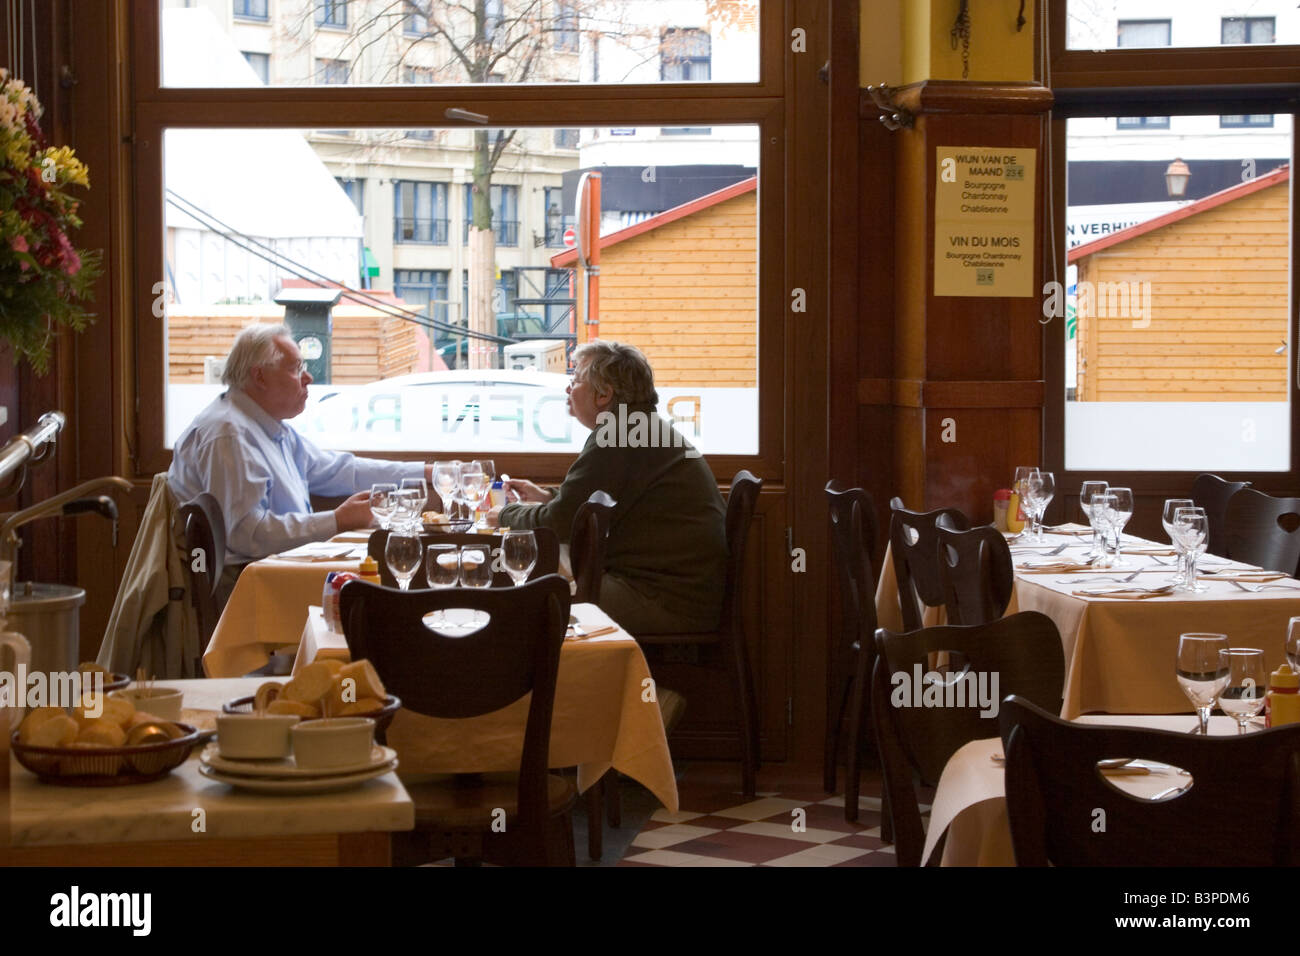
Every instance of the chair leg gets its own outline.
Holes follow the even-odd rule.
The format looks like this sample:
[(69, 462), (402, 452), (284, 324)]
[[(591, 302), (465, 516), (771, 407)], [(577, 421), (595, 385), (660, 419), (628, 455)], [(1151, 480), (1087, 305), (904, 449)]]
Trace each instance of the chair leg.
[(752, 677), (744, 634), (733, 632), (731, 636), (732, 652), (736, 669), (736, 684), (741, 723), (742, 779), (742, 792), (747, 799), (756, 796), (756, 776), (760, 761), (758, 728), (755, 707)]
[(857, 822), (859, 806), (861, 751), (867, 734), (869, 709), (867, 705), (867, 695), (870, 670), (868, 665), (869, 655), (862, 651), (855, 663), (855, 671), (849, 696), (849, 731), (844, 808), (846, 822)]
[(832, 795), (836, 789), (837, 769), (843, 720), (850, 703), (852, 688), (852, 677), (846, 677), (843, 682), (838, 709), (832, 711), (832, 701), (828, 700), (826, 733), (825, 733), (823, 766), (824, 774), (824, 790)]
[(594, 861), (600, 860), (603, 852), (603, 829), (604, 825), (602, 807), (602, 794), (605, 788), (606, 777), (602, 777), (586, 791), (584, 795), (587, 818), (588, 844), (589, 858)]

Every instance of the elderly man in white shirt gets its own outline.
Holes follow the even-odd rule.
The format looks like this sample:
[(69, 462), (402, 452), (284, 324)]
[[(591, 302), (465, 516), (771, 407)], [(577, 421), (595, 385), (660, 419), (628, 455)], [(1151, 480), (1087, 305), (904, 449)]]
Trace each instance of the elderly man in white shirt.
[[(358, 458), (350, 453), (322, 450), (283, 422), (304, 412), (311, 378), (287, 327), (280, 325), (252, 325), (241, 331), (230, 351), (222, 378), (227, 390), (200, 413), (177, 441), (167, 480), (178, 502), (185, 502), (206, 491), (219, 501), (226, 529), (226, 561), (236, 575), (245, 563), (313, 541), (324, 540), (341, 532), (370, 526), (369, 487), (374, 483), (421, 477), (430, 480), (431, 465), (419, 462), (397, 462)], [(351, 495), (333, 511), (312, 512), (310, 494), (326, 496)]]

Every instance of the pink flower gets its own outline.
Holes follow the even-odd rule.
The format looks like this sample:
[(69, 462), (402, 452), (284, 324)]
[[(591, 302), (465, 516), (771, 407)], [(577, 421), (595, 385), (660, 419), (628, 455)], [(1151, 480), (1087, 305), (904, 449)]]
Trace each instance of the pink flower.
[(75, 276), (81, 267), (81, 261), (79, 256), (74, 250), (64, 255), (64, 270), (68, 276)]
[[(10, 244), (12, 249), (17, 252), (24, 253), (29, 252), (29, 248), (26, 238), (21, 235), (10, 237)], [(30, 267), (29, 263), (19, 260), (20, 271), (28, 271)]]

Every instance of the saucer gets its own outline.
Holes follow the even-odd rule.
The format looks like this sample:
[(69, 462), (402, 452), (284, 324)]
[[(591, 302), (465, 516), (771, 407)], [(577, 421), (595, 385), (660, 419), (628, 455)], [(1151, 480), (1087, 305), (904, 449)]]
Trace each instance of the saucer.
[(267, 760), (239, 760), (221, 756), (218, 744), (214, 742), (206, 747), (200, 756), (201, 764), (223, 775), (281, 780), (314, 779), (363, 773), (392, 762), (397, 755), (393, 749), (377, 745), (373, 746), (369, 758), (362, 763), (326, 768), (304, 768), (297, 765), (293, 757)]
[(256, 792), (285, 795), (323, 793), (349, 789), (386, 774), (396, 769), (398, 762), (394, 759), (389, 763), (358, 773), (292, 779), (242, 776), (222, 773), (205, 764), (200, 763), (199, 774), (207, 779), (239, 789)]

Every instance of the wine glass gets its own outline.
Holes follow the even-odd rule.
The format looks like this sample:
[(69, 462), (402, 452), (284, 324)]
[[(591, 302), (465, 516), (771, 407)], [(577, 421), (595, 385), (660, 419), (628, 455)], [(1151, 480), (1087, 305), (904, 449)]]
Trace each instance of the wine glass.
[(1134, 497), (1131, 489), (1123, 487), (1110, 487), (1106, 493), (1115, 498), (1108, 521), (1113, 530), (1114, 538), (1114, 553), (1111, 567), (1122, 567), (1129, 565), (1122, 557), (1121, 541), (1123, 529), (1134, 512)]
[(1285, 649), (1287, 658), (1293, 672), (1300, 673), (1300, 617), (1291, 617), (1289, 621)]
[(1219, 695), (1228, 684), (1229, 674), (1226, 663), (1221, 661), (1219, 652), (1228, 650), (1228, 640), (1225, 634), (1193, 633), (1181, 634), (1179, 641), (1176, 662), (1176, 673), (1179, 684), (1196, 709), (1199, 719), (1199, 732), (1203, 735), (1208, 735), (1208, 722), (1211, 709)]
[[(1038, 469), (1033, 466), (1020, 466), (1016, 468), (1012, 488), (1018, 496), (1020, 503), (1020, 509), (1027, 519), (1029, 516), (1029, 510), (1026, 505), (1026, 486), (1029, 476)], [(1031, 528), (1027, 527), (1022, 530), (1021, 535), (1028, 537)], [(1013, 519), (1018, 518), (1020, 515), (1008, 515)]]
[(1180, 591), (1201, 592), (1208, 590), (1206, 586), (1197, 583), (1196, 570), (1197, 559), (1206, 549), (1208, 542), (1208, 518), (1203, 508), (1195, 507), (1175, 509), (1174, 531), (1186, 553), (1184, 582), (1175, 588)]
[(408, 492), (414, 504), (414, 509), (417, 519), (422, 515), (428, 500), (428, 487), (424, 477), (416, 478), (402, 478), (401, 483), (401, 490)]
[(1053, 473), (1036, 469), (1029, 477), (1027, 481), (1028, 497), (1032, 510), (1031, 518), (1033, 522), (1036, 534), (1035, 541), (1043, 544), (1043, 519), (1047, 508), (1054, 496), (1055, 485)]
[[(425, 570), (428, 583), (431, 588), (442, 589), (453, 587), (459, 582), (460, 572), (460, 561), (458, 545), (449, 543), (430, 544), (425, 551)], [(441, 610), (434, 612), (432, 624), (436, 627), (444, 626), (445, 613)]]
[(1191, 508), (1196, 506), (1192, 499), (1166, 499), (1162, 513), (1162, 525), (1177, 553), (1177, 567), (1172, 583), (1181, 584), (1186, 579), (1184, 566), (1185, 558), (1185, 553), (1175, 535), (1174, 526), (1174, 516), (1178, 508)]
[(441, 499), (443, 512), (450, 520), (451, 516), (451, 505), (459, 490), (460, 484), (460, 463), (455, 461), (435, 461), (433, 467), (432, 474), (434, 489)]
[(418, 499), (418, 491), (410, 488), (400, 488), (389, 494), (394, 506), (390, 522), (392, 530), (411, 534), (418, 533), (420, 526), (421, 505)]
[(490, 492), (496, 478), (496, 472), (494, 460), (488, 459), (476, 459), (471, 463), (481, 467), (484, 475), (484, 490), (481, 501), (481, 506), (484, 511), (490, 510), (492, 506)]
[(523, 584), (536, 565), (538, 558), (538, 550), (535, 533), (530, 530), (512, 530), (505, 533), (502, 542), (503, 565), (516, 586)]
[(1104, 492), (1094, 492), (1090, 499), (1090, 522), (1094, 530), (1094, 535), (1100, 539), (1100, 546), (1098, 560), (1101, 566), (1109, 566), (1110, 556), (1107, 552), (1107, 544), (1113, 525), (1114, 511), (1118, 498), (1108, 490)]
[(398, 582), (400, 590), (409, 590), (410, 583), (420, 565), (423, 556), (421, 540), (418, 535), (401, 530), (394, 530), (389, 534), (385, 548), (385, 560), (394, 577)]
[(1108, 489), (1107, 481), (1097, 480), (1089, 480), (1082, 483), (1080, 495), (1080, 506), (1085, 518), (1093, 529), (1092, 544), (1086, 557), (1094, 559), (1102, 555), (1103, 551), (1096, 527), (1092, 520), (1091, 507), (1091, 497), (1097, 493), (1105, 493)]
[(482, 467), (475, 462), (468, 462), (461, 467), (460, 478), (460, 487), (461, 497), (468, 509), (469, 516), (473, 518), (478, 506), (479, 501), (484, 497), (486, 491), (485, 476)]
[[(479, 588), (491, 587), (493, 579), (492, 556), (490, 545), (485, 544), (464, 545), (460, 552), (461, 584), (466, 587)], [(487, 622), (485, 613), (475, 610), (471, 626), (480, 625)]]
[(381, 528), (388, 529), (396, 504), (392, 497), (392, 492), (397, 491), (397, 485), (392, 483), (376, 483), (371, 486), (369, 502), (371, 511)]
[(1264, 708), (1268, 677), (1263, 649), (1231, 648), (1219, 652), (1219, 670), (1227, 673), (1226, 685), (1219, 693), (1219, 704), (1223, 711), (1237, 720), (1238, 734), (1244, 734), (1246, 722)]

